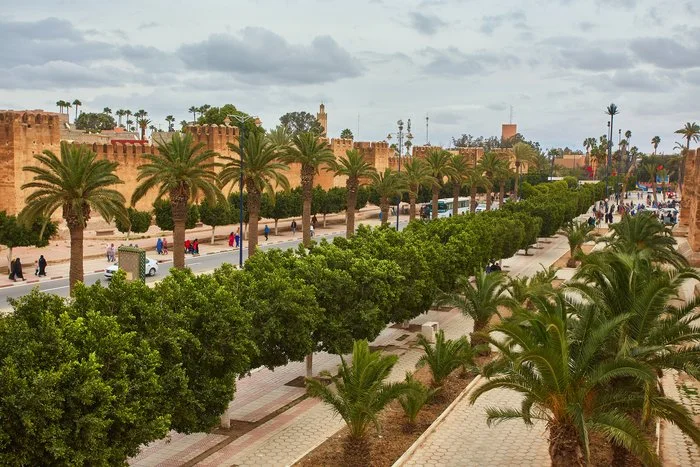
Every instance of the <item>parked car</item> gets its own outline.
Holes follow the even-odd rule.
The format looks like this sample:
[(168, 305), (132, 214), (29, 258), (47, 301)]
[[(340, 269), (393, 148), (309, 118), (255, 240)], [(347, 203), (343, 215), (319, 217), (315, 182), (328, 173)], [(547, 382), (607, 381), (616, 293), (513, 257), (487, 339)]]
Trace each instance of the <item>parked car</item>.
[[(146, 260), (144, 272), (146, 276), (155, 276), (158, 271), (158, 261), (148, 258)], [(113, 274), (117, 272), (119, 268), (118, 265), (115, 264), (108, 267), (105, 271), (105, 278), (109, 280), (112, 278)]]

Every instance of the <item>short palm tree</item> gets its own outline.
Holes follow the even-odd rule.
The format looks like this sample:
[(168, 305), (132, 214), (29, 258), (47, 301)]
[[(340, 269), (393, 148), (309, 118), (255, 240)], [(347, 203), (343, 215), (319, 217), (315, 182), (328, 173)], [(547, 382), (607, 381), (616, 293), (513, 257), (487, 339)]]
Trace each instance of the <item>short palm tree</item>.
[(268, 193), (273, 199), (276, 189), (289, 189), (289, 183), (284, 173), (290, 168), (278, 160), (276, 149), (268, 139), (263, 131), (257, 130), (248, 133), (242, 148), (237, 144), (228, 143), (229, 149), (239, 156), (223, 156), (222, 158), (226, 163), (219, 176), (221, 186), (227, 186), (230, 182), (234, 186), (240, 183), (241, 170), (243, 170), (243, 183), (247, 192), (247, 204), (249, 219), (248, 223), (249, 227), (248, 250), (249, 257), (255, 253), (258, 241), (258, 223), (263, 193)]
[(420, 411), (435, 395), (439, 390), (439, 388), (430, 388), (424, 385), (411, 374), (407, 372), (405, 380), (407, 388), (406, 392), (397, 398), (407, 418), (407, 424), (409, 428), (414, 427), (416, 423), (416, 419)]
[(335, 386), (335, 390), (320, 381), (307, 378), (307, 391), (310, 396), (319, 398), (343, 418), (349, 429), (349, 441), (346, 452), (348, 465), (356, 465), (353, 459), (361, 459), (365, 462), (369, 452), (366, 437), (369, 428), (372, 424), (379, 430), (378, 414), (384, 407), (407, 391), (407, 383), (388, 383), (387, 380), (398, 359), (397, 355), (383, 355), (379, 352), (371, 352), (367, 341), (362, 340), (354, 342), (351, 366), (342, 356), (337, 376), (331, 378)]
[[(451, 172), (448, 178), (452, 184), (453, 192), (453, 200), (452, 215), (455, 216), (458, 214), (460, 193), (462, 187), (471, 175), (472, 167), (465, 155), (459, 154), (455, 154), (451, 156), (450, 162)], [(472, 205), (476, 200), (472, 199)], [(476, 191), (474, 191), (474, 198), (475, 198)]]
[(681, 134), (686, 140), (686, 150), (682, 157), (680, 165), (679, 176), (678, 184), (682, 187), (684, 179), (685, 165), (685, 160), (689, 151), (690, 147), (690, 142), (692, 141), (696, 142), (700, 141), (700, 126), (695, 122), (687, 122), (684, 127), (680, 129), (675, 131), (676, 134)]
[(431, 175), (430, 166), (422, 159), (412, 157), (405, 163), (403, 172), (407, 186), (409, 198), (409, 222), (414, 220), (416, 216), (416, 203), (420, 187), (432, 187), (439, 182)]
[(69, 286), (72, 291), (76, 283), (83, 280), (83, 233), (92, 212), (96, 211), (108, 222), (117, 217), (127, 222), (127, 216), (124, 196), (111, 187), (123, 183), (115, 173), (118, 163), (100, 159), (84, 146), (75, 146), (62, 141), (61, 146), (60, 158), (50, 151), (46, 150), (42, 154), (33, 156), (38, 165), (24, 167), (23, 170), (33, 174), (33, 180), (25, 184), (20, 188), (34, 190), (27, 196), (26, 205), (19, 217), (28, 222), (41, 218), (48, 219), (60, 208), (70, 233), (71, 250), (70, 257)]
[(657, 149), (661, 141), (661, 138), (658, 136), (654, 136), (651, 141), (651, 143), (653, 147), (654, 152), (653, 153), (655, 156), (657, 153)]
[(290, 145), (282, 155), (281, 160), (286, 163), (299, 163), (301, 166), (302, 210), (302, 236), (304, 246), (309, 247), (311, 239), (310, 233), (311, 206), (314, 177), (318, 172), (321, 166), (327, 166), (331, 167), (335, 162), (335, 157), (326, 140), (321, 140), (315, 132), (301, 132), (293, 136)]
[(400, 196), (406, 189), (406, 185), (405, 178), (398, 173), (390, 168), (386, 168), (384, 172), (375, 172), (371, 175), (372, 185), (371, 185), (378, 195), (380, 200), (380, 210), (382, 217), (382, 225), (387, 225), (391, 198)]
[(485, 342), (483, 334), (494, 315), (500, 317), (499, 306), (511, 307), (513, 303), (505, 292), (507, 285), (507, 275), (500, 272), (487, 273), (482, 270), (478, 270), (474, 278), (473, 284), (467, 276), (461, 276), (456, 279), (454, 292), (442, 294), (437, 301), (439, 305), (449, 305), (457, 308), (466, 316), (470, 317), (474, 323), (471, 338), (471, 345), (476, 346)]
[(439, 148), (431, 148), (428, 153), (425, 160), (430, 170), (430, 174), (437, 182), (432, 187), (431, 212), (432, 219), (438, 219), (438, 204), (440, 188), (444, 181), (445, 177), (449, 177), (453, 171), (450, 163), (452, 154), (447, 151)]
[(687, 259), (675, 248), (676, 242), (671, 231), (658, 220), (653, 213), (641, 212), (634, 216), (625, 216), (620, 222), (611, 225), (611, 234), (601, 239), (609, 244), (608, 248), (614, 251), (630, 254), (640, 254), (655, 262), (668, 264), (676, 268), (682, 268), (688, 265)]
[(440, 387), (448, 376), (455, 370), (462, 367), (469, 366), (475, 367), (474, 360), (476, 353), (464, 335), (456, 340), (449, 340), (445, 338), (444, 330), (439, 330), (435, 336), (435, 343), (431, 344), (423, 334), (419, 334), (417, 343), (423, 349), (424, 353), (417, 362), (416, 367), (421, 368), (427, 364), (431, 372), (433, 387)]
[(291, 143), (292, 136), (286, 126), (282, 125), (278, 125), (278, 126), (268, 132), (267, 136), (269, 141), (274, 145), (281, 154), (290, 147)]
[[(489, 151), (482, 157), (477, 166), (492, 187), (498, 182), (500, 186), (500, 194), (499, 207), (502, 207), (505, 191), (505, 183), (510, 175), (510, 170), (508, 166), (508, 161), (504, 159), (502, 155), (491, 151)], [(491, 189), (487, 189), (486, 198), (486, 210), (490, 211), (492, 202)]]
[(173, 264), (175, 268), (185, 268), (184, 255), (185, 229), (189, 204), (201, 195), (210, 203), (225, 200), (218, 186), (218, 179), (214, 169), (220, 165), (215, 162), (216, 153), (206, 149), (204, 143), (195, 143), (191, 134), (187, 133), (183, 135), (176, 133), (168, 143), (158, 143), (158, 154), (144, 154), (147, 163), (138, 167), (139, 173), (137, 180), (139, 184), (132, 195), (131, 204), (134, 205), (151, 190), (157, 190), (155, 199), (161, 199), (167, 194), (170, 200), (174, 225), (173, 236)]
[(626, 400), (634, 391), (621, 388), (611, 388), (609, 383), (613, 378), (628, 377), (635, 381), (650, 382), (656, 377), (651, 369), (633, 359), (607, 356), (605, 350), (607, 342), (614, 338), (615, 329), (626, 320), (624, 316), (609, 320), (604, 320), (593, 306), (568, 304), (559, 293), (533, 297), (533, 310), (519, 309), (511, 318), (493, 326), (489, 342), (501, 351), (499, 357), (482, 370), (489, 380), (475, 389), (470, 398), (472, 403), (484, 394), (494, 389), (511, 389), (523, 395), (523, 401), (520, 408), (488, 407), (486, 411), (488, 425), (518, 418), (530, 426), (534, 420), (545, 421), (549, 434), (549, 451), (552, 467), (581, 466), (589, 462), (589, 433), (599, 433), (612, 442), (626, 446), (647, 465), (660, 465), (652, 447), (625, 407)]
[(363, 155), (358, 150), (347, 150), (345, 156), (341, 156), (337, 162), (333, 164), (332, 169), (337, 176), (343, 176), (347, 177), (346, 183), (347, 195), (346, 224), (346, 239), (355, 234), (355, 214), (358, 192), (359, 187), (367, 182), (376, 172), (372, 164), (366, 161)]
[(517, 202), (519, 193), (519, 179), (522, 169), (522, 165), (530, 162), (535, 158), (535, 149), (530, 145), (524, 142), (516, 143), (513, 148), (514, 160), (516, 173), (515, 174), (514, 198)]
[(586, 222), (581, 222), (571, 221), (561, 229), (567, 238), (570, 250), (570, 256), (567, 262), (567, 267), (571, 268), (576, 267), (577, 258), (582, 252), (581, 248), (583, 244), (594, 239), (591, 233), (595, 228)]

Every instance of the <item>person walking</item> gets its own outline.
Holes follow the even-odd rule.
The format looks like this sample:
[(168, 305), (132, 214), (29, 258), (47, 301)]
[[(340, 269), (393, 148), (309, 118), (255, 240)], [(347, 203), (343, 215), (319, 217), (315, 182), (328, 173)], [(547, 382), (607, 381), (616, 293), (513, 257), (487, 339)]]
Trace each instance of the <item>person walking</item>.
[(238, 228), (236, 229), (235, 238), (235, 245), (237, 249), (239, 247), (241, 242), (240, 233), (240, 228)]
[(168, 250), (168, 245), (167, 238), (163, 238), (163, 242), (162, 246), (163, 250), (163, 254), (166, 255), (169, 253)]
[(38, 274), (36, 274), (40, 277), (46, 276), (46, 270), (47, 262), (43, 255), (40, 255), (40, 257), (38, 261)]
[(295, 220), (293, 219), (291, 223), (291, 229), (293, 238), (294, 237), (297, 229), (297, 224)]
[(191, 253), (192, 251), (191, 241), (188, 238), (185, 242), (184, 247), (185, 249), (185, 253)]
[(199, 255), (199, 244), (198, 239), (195, 239), (193, 243), (192, 244), (192, 250), (194, 255)]
[(235, 241), (235, 237), (233, 232), (231, 232), (228, 238), (228, 243), (229, 247), (233, 247)]
[(159, 237), (157, 240), (156, 245), (156, 250), (158, 255), (161, 255), (163, 250), (163, 243), (162, 238)]
[(106, 254), (107, 260), (108, 262), (112, 262), (111, 247), (109, 244), (106, 248)]
[(270, 229), (268, 225), (266, 224), (264, 228), (264, 232), (265, 240), (268, 241), (269, 239)]
[(18, 278), (24, 281), (24, 280), (21, 262), (19, 258), (16, 258), (14, 262), (13, 268), (14, 276), (14, 280), (16, 283)]
[(315, 229), (317, 225), (318, 221), (316, 215), (314, 214), (312, 218), (312, 227)]
[(310, 236), (313, 237), (314, 237), (315, 232), (315, 228), (313, 224), (310, 227)]

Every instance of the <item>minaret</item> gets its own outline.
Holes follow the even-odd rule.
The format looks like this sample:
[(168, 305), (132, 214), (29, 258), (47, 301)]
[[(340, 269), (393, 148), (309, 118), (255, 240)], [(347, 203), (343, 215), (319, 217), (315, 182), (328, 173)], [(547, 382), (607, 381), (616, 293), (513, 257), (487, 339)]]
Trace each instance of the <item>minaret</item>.
[(323, 137), (327, 137), (327, 115), (325, 111), (325, 107), (323, 103), (321, 103), (320, 106), (319, 111), (317, 114), (317, 121), (322, 125), (323, 129), (321, 136)]

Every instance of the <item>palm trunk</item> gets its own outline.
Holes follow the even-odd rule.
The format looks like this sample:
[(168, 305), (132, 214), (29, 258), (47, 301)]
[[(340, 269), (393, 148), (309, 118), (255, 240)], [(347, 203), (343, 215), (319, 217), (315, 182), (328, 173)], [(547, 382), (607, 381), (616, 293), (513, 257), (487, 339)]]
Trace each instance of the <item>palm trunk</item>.
[(77, 282), (81, 282), (84, 280), (83, 257), (83, 249), (84, 227), (81, 223), (75, 222), (69, 223), (70, 241), (70, 259), (69, 282), (70, 291), (72, 292)]
[(248, 251), (248, 256), (250, 257), (255, 254), (258, 242), (258, 226), (259, 214), (261, 203), (261, 194), (257, 189), (252, 182), (245, 185), (248, 193), (247, 204), (248, 202), (249, 222)]
[(515, 161), (517, 162), (515, 164), (516, 166), (514, 186), (514, 201), (518, 201), (519, 183), (519, 174), (520, 162)]
[(461, 188), (458, 183), (454, 183), (453, 188), (453, 206), (452, 213), (453, 217), (458, 215), (459, 203), (460, 188)]
[(357, 181), (350, 178), (349, 177), (346, 183), (347, 195), (346, 222), (346, 238), (350, 238), (355, 233), (355, 210), (357, 202), (357, 195), (358, 185)]
[(437, 219), (438, 217), (438, 208), (439, 190), (439, 186), (434, 186), (432, 189), (431, 212), (431, 218), (433, 219)]
[(653, 200), (657, 205), (658, 206), (657, 192), (656, 175), (657, 174), (653, 174), (652, 177), (652, 184), (653, 196)]
[(174, 227), (173, 230), (173, 267), (180, 269), (185, 268), (185, 254), (184, 250), (185, 234), (185, 229), (187, 214), (187, 205), (185, 200), (179, 201), (175, 201), (171, 196), (171, 209)]
[(388, 224), (389, 208), (390, 208), (389, 204), (389, 200), (388, 197), (381, 197), (380, 200), (380, 211), (382, 216), (381, 225), (384, 226)]
[(477, 188), (475, 184), (473, 184), (470, 188), (470, 212), (475, 214), (477, 205), (476, 199), (477, 193)]
[(409, 194), (409, 223), (414, 220), (415, 220), (416, 214), (416, 199), (417, 197), (414, 191), (410, 191)]
[(302, 241), (304, 246), (309, 247), (311, 240), (310, 232), (311, 214), (312, 191), (313, 185), (314, 171), (313, 167), (303, 165), (301, 171), (302, 199), (303, 199), (302, 214)]
[(487, 337), (481, 334), (486, 328), (488, 324), (488, 320), (474, 320), (473, 331), (470, 335), (470, 340), (472, 348), (479, 345), (486, 345), (486, 350), (480, 353), (483, 355), (488, 355), (490, 352), (490, 348), (488, 345), (488, 341)]
[(306, 377), (309, 378), (313, 377), (313, 353), (306, 355)]
[(215, 230), (216, 226), (212, 226), (211, 243), (213, 246), (215, 242)]
[(499, 207), (500, 209), (503, 205), (505, 196), (505, 181), (500, 181), (499, 200)]
[(549, 451), (552, 467), (563, 467), (582, 466), (584, 465), (578, 440), (576, 430), (573, 426), (566, 424), (561, 424), (551, 423), (549, 429)]
[(326, 226), (326, 219), (327, 213), (323, 213), (323, 227), (325, 230)]
[(277, 236), (278, 236), (278, 223), (279, 219), (274, 219), (274, 235)]
[(491, 190), (489, 189), (487, 189), (486, 194), (486, 211), (490, 211), (491, 210), (492, 198)]

